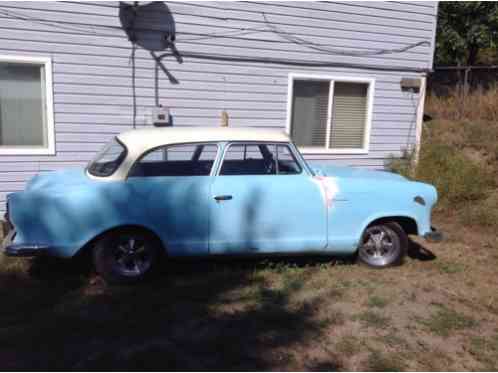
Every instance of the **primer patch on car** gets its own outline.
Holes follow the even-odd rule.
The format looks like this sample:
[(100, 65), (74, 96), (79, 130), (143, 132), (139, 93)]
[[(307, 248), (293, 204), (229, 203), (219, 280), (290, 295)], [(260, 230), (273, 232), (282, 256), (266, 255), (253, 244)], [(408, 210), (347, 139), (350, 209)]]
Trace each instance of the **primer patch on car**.
[(328, 208), (332, 207), (333, 201), (336, 195), (339, 193), (339, 189), (335, 180), (331, 178), (323, 176), (314, 176), (313, 181), (320, 187), (325, 204)]

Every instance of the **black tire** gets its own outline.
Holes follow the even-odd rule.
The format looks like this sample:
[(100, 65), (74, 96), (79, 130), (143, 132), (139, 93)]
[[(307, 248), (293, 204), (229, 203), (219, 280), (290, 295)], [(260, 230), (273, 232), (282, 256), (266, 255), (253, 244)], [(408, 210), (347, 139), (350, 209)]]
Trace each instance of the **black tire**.
[(145, 230), (137, 229), (124, 229), (110, 232), (101, 237), (94, 245), (93, 258), (96, 271), (104, 278), (106, 282), (114, 284), (129, 284), (139, 282), (152, 275), (158, 267), (161, 254), (161, 244), (155, 236)]
[(381, 222), (383, 223), (373, 224), (367, 227), (363, 233), (357, 254), (357, 258), (359, 262), (373, 268), (383, 268), (400, 265), (402, 264), (406, 255), (408, 247), (408, 236), (400, 225), (394, 222)]

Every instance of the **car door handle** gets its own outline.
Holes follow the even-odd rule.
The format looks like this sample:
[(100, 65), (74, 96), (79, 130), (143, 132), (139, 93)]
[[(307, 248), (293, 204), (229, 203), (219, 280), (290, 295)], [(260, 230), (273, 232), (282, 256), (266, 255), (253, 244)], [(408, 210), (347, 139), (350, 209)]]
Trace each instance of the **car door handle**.
[(231, 200), (233, 198), (232, 195), (217, 195), (219, 196), (214, 196), (214, 199), (217, 201), (227, 200)]

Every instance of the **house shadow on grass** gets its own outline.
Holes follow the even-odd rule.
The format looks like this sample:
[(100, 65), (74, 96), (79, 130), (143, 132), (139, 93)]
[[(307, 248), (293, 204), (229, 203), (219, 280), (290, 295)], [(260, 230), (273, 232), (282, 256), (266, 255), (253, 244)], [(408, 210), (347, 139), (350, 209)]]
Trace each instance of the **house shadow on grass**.
[[(74, 262), (40, 258), (31, 262), (24, 275), (0, 274), (0, 296), (10, 304), (0, 310), (0, 357), (5, 370), (149, 370), (155, 371), (183, 370), (241, 370), (300, 369), (340, 368), (340, 364), (332, 357), (326, 361), (295, 362), (293, 347), (318, 340), (327, 326), (315, 317), (320, 301), (291, 305), (289, 297), (294, 287), (272, 287), (264, 276), (258, 275), (258, 267), (268, 265), (260, 260), (209, 260), (173, 261), (164, 265), (160, 274), (146, 283), (125, 287), (105, 285), (99, 278), (86, 272), (86, 267)], [(271, 260), (284, 265), (312, 265), (311, 258), (284, 258)], [(317, 258), (319, 264), (325, 258)]]

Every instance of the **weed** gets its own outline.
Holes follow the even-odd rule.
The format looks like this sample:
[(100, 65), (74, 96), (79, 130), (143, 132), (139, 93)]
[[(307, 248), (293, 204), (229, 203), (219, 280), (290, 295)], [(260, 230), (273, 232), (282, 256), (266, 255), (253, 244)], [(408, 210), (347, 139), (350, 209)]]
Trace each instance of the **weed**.
[(341, 311), (337, 310), (330, 310), (330, 311), (326, 313), (324, 317), (320, 319), (319, 324), (320, 322), (320, 327), (326, 327), (343, 325), (345, 323), (346, 319), (344, 315)]
[(446, 261), (439, 261), (436, 263), (440, 272), (447, 274), (453, 274), (462, 272), (465, 270), (465, 266), (462, 264), (454, 262)]
[(363, 345), (361, 339), (355, 336), (351, 335), (345, 335), (336, 343), (335, 347), (338, 352), (347, 356), (352, 356), (362, 351)]
[(378, 313), (371, 311), (365, 311), (355, 316), (354, 315), (354, 319), (360, 320), (363, 324), (364, 326), (368, 327), (381, 328), (385, 328), (389, 326), (390, 318), (378, 314)]
[(453, 146), (437, 142), (433, 143), (429, 142), (424, 145), (421, 152), (419, 163), (416, 170), (416, 179), (433, 184), (437, 189), (441, 203), (448, 205), (479, 200), (487, 196), (488, 191), (494, 184), (493, 175), (485, 168), (480, 164), (475, 161), (468, 158)]
[(406, 148), (403, 149), (401, 157), (394, 157), (392, 154), (387, 162), (386, 168), (391, 171), (399, 174), (408, 178), (413, 176), (413, 165), (415, 152)]
[(481, 336), (475, 336), (470, 338), (470, 345), (469, 352), (479, 361), (485, 365), (485, 369), (490, 371), (494, 371), (498, 370), (498, 334), (490, 338), (486, 338)]
[(442, 305), (438, 305), (438, 311), (426, 319), (419, 319), (419, 322), (428, 328), (432, 332), (440, 336), (446, 337), (455, 331), (474, 327), (478, 324), (476, 320), (470, 317), (457, 312)]
[(367, 362), (368, 370), (371, 371), (383, 371), (381, 372), (401, 371), (405, 369), (405, 364), (402, 358), (398, 355), (393, 354), (389, 355), (382, 353), (376, 350), (372, 350), (369, 355)]
[(385, 345), (392, 348), (399, 348), (408, 349), (409, 345), (407, 341), (403, 338), (396, 334), (395, 333), (394, 331), (390, 331), (388, 334), (378, 337), (378, 340), (384, 344)]
[(493, 206), (497, 206), (498, 202), (496, 196), (492, 196), (492, 197), (485, 200), (467, 204), (462, 209), (459, 214), (459, 219), (463, 224), (468, 225), (477, 225), (483, 227), (498, 227), (498, 209), (491, 207)]
[(367, 303), (369, 307), (383, 308), (387, 306), (389, 302), (388, 301), (386, 298), (376, 295), (373, 295), (368, 298), (368, 303)]

